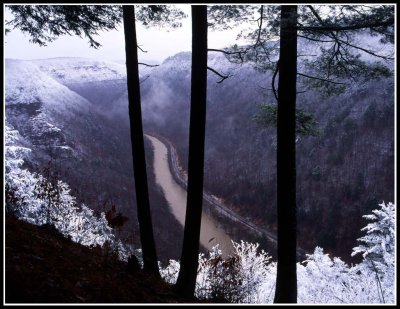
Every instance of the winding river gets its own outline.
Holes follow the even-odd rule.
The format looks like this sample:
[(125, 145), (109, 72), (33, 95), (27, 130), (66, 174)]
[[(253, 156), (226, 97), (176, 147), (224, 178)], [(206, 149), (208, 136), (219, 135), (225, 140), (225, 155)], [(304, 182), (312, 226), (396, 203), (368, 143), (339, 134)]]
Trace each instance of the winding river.
[[(153, 165), (156, 182), (162, 189), (165, 197), (169, 205), (171, 212), (182, 226), (184, 227), (186, 207), (186, 199), (187, 193), (174, 179), (168, 163), (168, 150), (165, 144), (155, 137), (147, 135), (146, 136), (152, 143), (154, 151), (154, 160)], [(205, 248), (209, 250), (218, 243), (224, 255), (232, 253), (232, 248), (231, 239), (224, 229), (221, 224), (203, 212), (202, 217), (200, 242)]]

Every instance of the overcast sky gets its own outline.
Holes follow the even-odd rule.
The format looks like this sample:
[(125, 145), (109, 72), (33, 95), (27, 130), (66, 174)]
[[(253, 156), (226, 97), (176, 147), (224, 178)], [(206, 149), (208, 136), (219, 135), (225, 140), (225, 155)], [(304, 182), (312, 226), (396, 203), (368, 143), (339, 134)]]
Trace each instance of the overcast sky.
[[(123, 31), (122, 22), (120, 26), (117, 30), (107, 32), (103, 32), (96, 38), (102, 45), (98, 50), (90, 48), (87, 39), (74, 36), (63, 36), (44, 47), (29, 42), (29, 37), (24, 35), (18, 30), (14, 30), (5, 37), (5, 43), (4, 50), (6, 58), (27, 59), (31, 59), (59, 57), (85, 57), (116, 61), (124, 61), (125, 57), (125, 51)], [(139, 52), (140, 61), (152, 60), (160, 62), (169, 56), (173, 55), (181, 51), (191, 51), (191, 32), (190, 5), (177, 5), (187, 13), (188, 17), (183, 20), (183, 27), (176, 29), (171, 29), (168, 31), (164, 28), (153, 28), (147, 29), (137, 23), (137, 33), (138, 45), (148, 52), (146, 53)], [(221, 48), (229, 45), (235, 43), (236, 36), (238, 29), (227, 31), (209, 31), (208, 38), (208, 44), (209, 48)], [(10, 17), (10, 13), (6, 12), (5, 16), (6, 20)]]

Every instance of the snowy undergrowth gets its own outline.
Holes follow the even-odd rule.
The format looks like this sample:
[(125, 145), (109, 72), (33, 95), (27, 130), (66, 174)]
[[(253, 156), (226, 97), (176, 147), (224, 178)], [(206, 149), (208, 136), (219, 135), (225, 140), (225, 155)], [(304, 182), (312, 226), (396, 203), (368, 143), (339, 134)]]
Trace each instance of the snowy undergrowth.
[[(316, 247), (312, 254), (308, 254), (306, 260), (297, 264), (298, 303), (309, 304), (357, 304), (388, 303), (393, 304), (395, 300), (394, 288), (395, 280), (395, 205), (391, 203), (381, 203), (379, 209), (374, 210), (372, 215), (365, 215), (366, 219), (373, 221), (363, 228), (367, 235), (359, 239), (360, 245), (353, 249), (353, 255), (362, 254), (363, 258), (362, 263), (355, 265), (348, 265), (337, 257), (331, 257), (323, 252), (322, 248)], [(205, 299), (222, 299), (236, 303), (273, 303), (274, 296), (277, 264), (263, 251), (259, 251), (257, 245), (241, 241), (241, 244), (233, 242), (234, 252), (229, 258), (223, 259), (221, 250), (216, 245), (207, 257), (200, 253), (198, 273), (195, 292), (197, 297)], [(168, 282), (172, 284), (176, 282), (180, 267), (179, 262), (171, 259), (168, 266), (160, 268), (161, 276)]]
[(37, 173), (33, 173), (27, 170), (22, 168), (24, 161), (31, 151), (29, 148), (23, 147), (18, 145), (22, 138), (17, 131), (12, 129), (6, 122), (5, 129), (5, 173), (6, 195), (6, 211), (12, 212), (20, 219), (30, 223), (38, 225), (49, 224), (54, 225), (64, 236), (69, 237), (73, 241), (89, 247), (102, 246), (106, 245), (113, 251), (117, 253), (120, 259), (126, 261), (131, 254), (137, 253), (133, 248), (117, 240), (103, 213), (99, 217), (95, 216), (92, 210), (84, 204), (78, 205), (75, 198), (71, 195), (69, 185), (60, 180), (50, 180)]

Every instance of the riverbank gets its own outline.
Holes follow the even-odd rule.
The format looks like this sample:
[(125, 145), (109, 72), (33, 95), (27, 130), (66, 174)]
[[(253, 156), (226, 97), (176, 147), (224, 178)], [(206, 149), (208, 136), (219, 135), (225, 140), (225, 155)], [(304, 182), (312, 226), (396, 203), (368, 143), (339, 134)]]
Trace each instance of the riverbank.
[[(149, 135), (147, 136), (153, 145), (154, 155), (153, 168), (156, 180), (156, 182), (163, 191), (171, 212), (179, 222), (181, 226), (184, 226), (186, 209), (186, 191), (175, 181), (168, 162), (169, 158), (167, 146), (158, 139)], [(233, 248), (230, 237), (220, 223), (205, 213), (203, 212), (202, 217), (202, 221), (200, 237), (200, 243), (205, 249), (210, 250), (217, 244), (219, 244), (220, 248), (226, 255), (230, 254)]]
[[(243, 217), (224, 205), (223, 204), (220, 199), (204, 191), (203, 198), (203, 213), (218, 222), (219, 222), (221, 227), (230, 238), (235, 241), (241, 240), (245, 234), (247, 242), (248, 241), (260, 243), (262, 248), (275, 258), (276, 254), (277, 236), (266, 229), (257, 225)], [(181, 187), (180, 190), (187, 188), (187, 173), (181, 166), (177, 152), (175, 148), (170, 141), (159, 135), (152, 133), (146, 137), (155, 139), (162, 143), (167, 150), (166, 155), (170, 172), (174, 181)], [(298, 246), (298, 258), (301, 259), (305, 258), (306, 251)]]

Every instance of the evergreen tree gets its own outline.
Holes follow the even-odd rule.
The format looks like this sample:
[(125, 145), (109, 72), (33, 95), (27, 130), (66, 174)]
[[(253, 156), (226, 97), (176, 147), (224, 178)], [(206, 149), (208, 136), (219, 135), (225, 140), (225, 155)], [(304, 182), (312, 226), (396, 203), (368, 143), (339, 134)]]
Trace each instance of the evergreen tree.
[[(394, 39), (394, 7), (390, 5), (368, 6), (343, 5), (329, 6), (300, 6), (300, 12), (297, 16), (297, 6), (262, 6), (258, 9), (257, 30), (244, 36), (254, 40), (254, 44), (242, 47), (234, 46), (230, 49), (220, 50), (231, 60), (240, 63), (252, 60), (261, 70), (275, 70), (272, 80), (272, 90), (278, 103), (277, 122), (277, 198), (278, 220), (278, 266), (275, 302), (296, 302), (296, 194), (295, 136), (296, 130), (296, 98), (297, 88), (296, 75), (300, 76), (304, 85), (322, 90), (327, 95), (345, 90), (347, 80), (366, 80), (391, 75), (390, 69), (383, 63), (393, 59), (390, 54), (383, 54), (365, 47), (355, 42), (355, 36), (362, 31), (369, 30), (371, 35), (379, 35), (382, 43), (392, 43)], [(242, 22), (249, 19), (249, 9), (241, 6), (217, 6), (211, 11), (213, 18), (212, 25), (226, 27), (226, 21)], [(305, 60), (301, 68), (308, 72), (299, 72), (297, 62), (297, 38), (302, 38), (316, 44), (321, 49), (318, 57)], [(360, 52), (379, 60), (371, 63), (360, 59)], [(278, 94), (275, 88), (275, 79), (279, 71)], [(270, 40), (279, 35), (279, 53), (277, 44)]]
[(136, 35), (135, 18), (135, 11), (134, 6), (123, 6), (123, 15), (125, 39), (126, 60), (128, 93), (129, 111), (131, 140), (136, 190), (137, 209), (143, 255), (144, 270), (158, 275), (158, 270), (157, 257), (154, 239), (151, 216), (148, 188), (145, 155), (141, 105), (138, 61)]
[(280, 45), (279, 64), (278, 105), (277, 128), (277, 193), (278, 241), (277, 260), (278, 258), (276, 289), (274, 302), (281, 303), (296, 303), (297, 297), (296, 256), (296, 235), (297, 231), (296, 208), (296, 172), (295, 139), (296, 119), (295, 115), (296, 105), (296, 86), (297, 64), (297, 37), (296, 33), (297, 15), (297, 6), (290, 6), (282, 5), (281, 12)]
[(189, 144), (188, 178), (187, 195), (187, 205), (185, 221), (183, 245), (181, 257), (181, 267), (177, 282), (177, 288), (181, 294), (190, 297), (194, 295), (198, 264), (198, 260), (203, 194), (204, 157), (206, 111), (207, 75), (207, 7), (200, 5), (192, 5), (192, 61), (191, 84), (191, 102), (190, 121)]
[(363, 228), (362, 231), (366, 231), (366, 235), (358, 239), (360, 245), (354, 248), (352, 255), (362, 254), (365, 266), (381, 274), (387, 272), (387, 268), (391, 266), (394, 267), (395, 261), (394, 262), (395, 250), (395, 207), (393, 203), (384, 204), (384, 202), (378, 205), (381, 207), (372, 211), (373, 214), (368, 215), (364, 215), (364, 218), (373, 221)]

